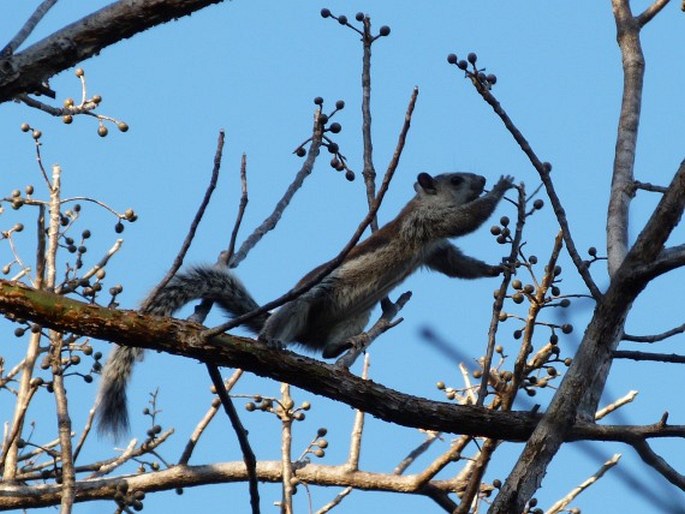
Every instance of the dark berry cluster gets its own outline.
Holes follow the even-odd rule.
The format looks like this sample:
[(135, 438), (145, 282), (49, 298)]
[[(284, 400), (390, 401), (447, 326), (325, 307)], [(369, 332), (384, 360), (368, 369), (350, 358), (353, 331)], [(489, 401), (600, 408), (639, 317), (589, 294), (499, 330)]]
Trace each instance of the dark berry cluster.
[(497, 77), (493, 74), (485, 74), (485, 68), (480, 69), (476, 66), (478, 55), (472, 52), (467, 55), (466, 60), (458, 58), (457, 54), (452, 53), (447, 56), (448, 63), (455, 65), (466, 73), (466, 76), (470, 78), (487, 89), (491, 89), (497, 82)]
[[(356, 174), (348, 167), (346, 157), (340, 151), (339, 145), (332, 140), (330, 136), (325, 134), (337, 134), (341, 132), (343, 126), (337, 122), (329, 123), (330, 119), (339, 111), (345, 108), (345, 103), (342, 99), (336, 101), (334, 110), (328, 114), (323, 113), (324, 99), (321, 97), (316, 97), (313, 102), (318, 106), (319, 110), (318, 121), (323, 130), (322, 142), (322, 146), (326, 147), (333, 156), (330, 162), (330, 166), (337, 171), (346, 171), (345, 176), (350, 181), (354, 180)], [(304, 146), (312, 140), (309, 138), (295, 149), (294, 153), (300, 157), (304, 157), (308, 154)]]
[(364, 41), (372, 42), (380, 37), (385, 37), (389, 35), (391, 31), (390, 27), (386, 25), (380, 27), (378, 35), (372, 35), (370, 32), (370, 20), (368, 16), (361, 12), (356, 13), (355, 18), (356, 21), (362, 23), (362, 28), (360, 29), (351, 24), (350, 23), (346, 15), (339, 15), (337, 16), (331, 13), (330, 9), (324, 8), (319, 12), (323, 18), (330, 18), (338, 21), (338, 23), (351, 29), (361, 35)]

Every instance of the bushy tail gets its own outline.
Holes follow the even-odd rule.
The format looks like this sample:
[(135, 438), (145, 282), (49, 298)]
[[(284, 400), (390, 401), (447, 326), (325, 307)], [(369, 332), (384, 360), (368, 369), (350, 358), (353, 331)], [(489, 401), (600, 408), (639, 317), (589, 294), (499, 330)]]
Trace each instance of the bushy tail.
[[(200, 299), (212, 300), (223, 310), (236, 317), (257, 309), (258, 305), (237, 277), (227, 269), (207, 266), (192, 268), (185, 272), (177, 275), (158, 293), (150, 304), (148, 313), (163, 316), (169, 316), (189, 302)], [(102, 379), (97, 404), (98, 432), (118, 438), (128, 433), (129, 423), (126, 402), (126, 388), (136, 360), (142, 360), (143, 349), (139, 348), (116, 346), (109, 358), (102, 373)], [(260, 332), (269, 314), (265, 313), (246, 322), (245, 326), (256, 333)]]

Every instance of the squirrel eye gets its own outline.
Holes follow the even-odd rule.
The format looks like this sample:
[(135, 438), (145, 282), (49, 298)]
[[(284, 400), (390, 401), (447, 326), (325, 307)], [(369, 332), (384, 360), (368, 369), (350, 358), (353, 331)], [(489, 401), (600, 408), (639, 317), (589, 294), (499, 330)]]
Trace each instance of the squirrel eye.
[(462, 176), (458, 175), (454, 175), (456, 176), (451, 177), (450, 181), (452, 185), (460, 185), (463, 181), (464, 180)]

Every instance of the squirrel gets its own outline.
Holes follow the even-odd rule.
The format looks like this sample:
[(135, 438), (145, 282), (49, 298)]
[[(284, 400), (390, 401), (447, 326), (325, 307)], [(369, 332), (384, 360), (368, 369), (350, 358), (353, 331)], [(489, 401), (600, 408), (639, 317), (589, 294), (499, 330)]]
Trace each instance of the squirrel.
[[(435, 176), (420, 172), (414, 187), (416, 194), (395, 218), (352, 249), (338, 267), (310, 290), (271, 313), (265, 313), (246, 322), (246, 327), (258, 335), (258, 339), (279, 347), (284, 344), (296, 343), (314, 351), (320, 351), (324, 358), (336, 357), (350, 347), (349, 338), (361, 333), (369, 320), (372, 308), (396, 286), (422, 265), (449, 276), (468, 279), (497, 276), (503, 271), (503, 265), (490, 265), (463, 253), (447, 239), (472, 233), (488, 219), (507, 190), (513, 187), (513, 177), (503, 176), (489, 192), (481, 197), (487, 179), (472, 173), (446, 173)], [(260, 307), (239, 279), (225, 267), (205, 266), (192, 268), (173, 277), (148, 304), (147, 314), (170, 316), (188, 302), (199, 299), (211, 300), (232, 316), (240, 316)], [(126, 386), (135, 362), (144, 356), (141, 348), (116, 346), (105, 365), (97, 403), (99, 431), (117, 437), (127, 432)], [(304, 276), (297, 285), (304, 284), (327, 264), (323, 264)]]

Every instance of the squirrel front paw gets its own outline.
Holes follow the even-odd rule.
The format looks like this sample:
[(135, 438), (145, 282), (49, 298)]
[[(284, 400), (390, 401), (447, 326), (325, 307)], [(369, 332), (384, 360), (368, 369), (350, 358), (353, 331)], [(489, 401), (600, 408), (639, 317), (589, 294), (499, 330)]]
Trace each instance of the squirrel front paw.
[(498, 181), (494, 188), (503, 192), (509, 189), (514, 187), (514, 177), (510, 175), (502, 175)]

